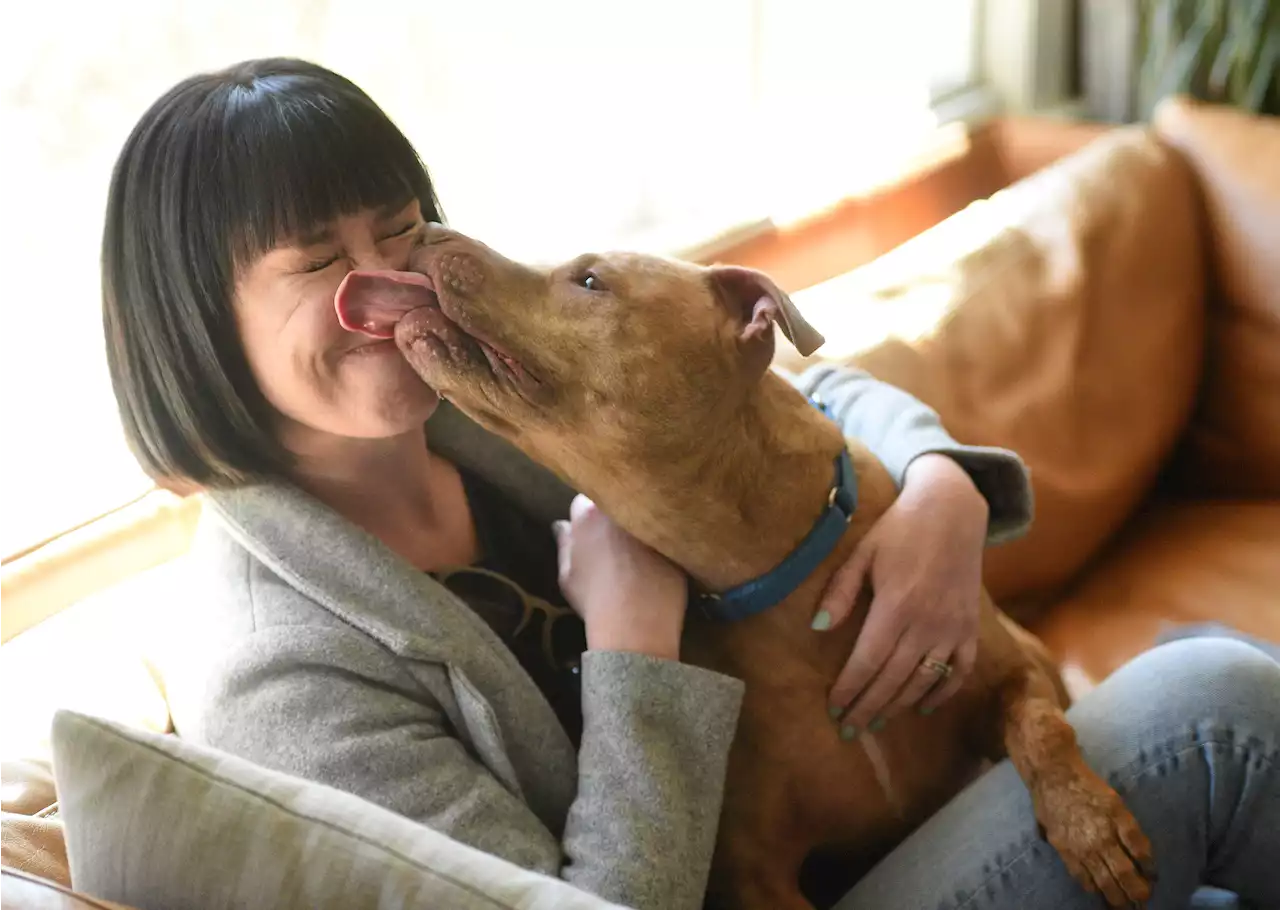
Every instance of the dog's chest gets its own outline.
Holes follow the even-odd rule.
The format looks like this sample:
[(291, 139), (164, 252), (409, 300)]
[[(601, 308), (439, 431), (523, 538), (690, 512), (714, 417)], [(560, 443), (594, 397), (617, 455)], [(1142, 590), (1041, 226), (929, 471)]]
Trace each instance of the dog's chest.
[(852, 741), (841, 737), (838, 725), (826, 716), (822, 693), (783, 692), (749, 684), (728, 784), (727, 802), (731, 804), (741, 795), (776, 789), (787, 794), (780, 802), (781, 824), (794, 828), (796, 838), (834, 846), (851, 858), (875, 855), (900, 841), (977, 776), (989, 764), (980, 747), (990, 718), (990, 697), (978, 689), (960, 692), (929, 718), (911, 712), (898, 715), (878, 732), (861, 731)]
[(989, 762), (975, 744), (972, 727), (985, 721), (977, 705), (958, 698), (928, 718), (911, 713), (898, 715), (880, 732), (863, 732), (849, 745), (851, 772), (851, 798), (859, 802), (863, 822), (878, 820), (876, 827), (892, 835), (891, 840), (895, 843), (935, 812), (982, 771)]

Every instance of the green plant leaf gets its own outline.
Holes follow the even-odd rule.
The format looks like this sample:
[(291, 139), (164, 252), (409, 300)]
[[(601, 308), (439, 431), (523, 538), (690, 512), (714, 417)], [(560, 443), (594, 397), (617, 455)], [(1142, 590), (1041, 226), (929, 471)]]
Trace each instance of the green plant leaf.
[(1259, 112), (1280, 114), (1280, 0), (1136, 0), (1138, 18), (1134, 49), (1135, 69), (1133, 88), (1138, 116), (1148, 118), (1159, 100), (1170, 93), (1183, 92), (1205, 100), (1241, 106)]

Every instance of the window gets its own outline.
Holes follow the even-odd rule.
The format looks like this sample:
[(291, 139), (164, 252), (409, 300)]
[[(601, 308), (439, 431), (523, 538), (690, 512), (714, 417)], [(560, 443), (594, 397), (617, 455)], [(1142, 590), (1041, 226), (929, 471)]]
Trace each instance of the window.
[(832, 201), (875, 177), (936, 125), (930, 102), (975, 82), (976, 0), (697, 0), (600, 3), (587, 0), (450, 0), (391, 0), (371, 6), (361, 0), (132, 0), (66, 9), (51, 3), (24, 4), (11, 12), (23, 37), (5, 52), (0, 102), (6, 142), (4, 171), (7, 341), (0, 365), (7, 425), (0, 554), (9, 554), (120, 504), (148, 487), (124, 447), (106, 374), (100, 326), (97, 263), (102, 208), (113, 159), (137, 117), (158, 95), (182, 77), (252, 56), (305, 56), (346, 74), (367, 90), (404, 129), (429, 164), (451, 223), (515, 257), (552, 261), (590, 248), (625, 247), (677, 251), (738, 227)]

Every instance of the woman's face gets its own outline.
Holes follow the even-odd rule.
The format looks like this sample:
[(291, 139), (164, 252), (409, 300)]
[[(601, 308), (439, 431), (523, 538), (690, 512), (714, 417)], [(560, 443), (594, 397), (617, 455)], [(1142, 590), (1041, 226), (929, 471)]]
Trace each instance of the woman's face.
[(409, 367), (392, 340), (379, 341), (343, 330), (334, 309), (334, 294), (347, 272), (354, 269), (404, 269), (424, 225), (418, 201), (382, 210), (364, 210), (322, 226), (306, 236), (294, 238), (266, 253), (237, 277), (235, 310), (247, 360), (265, 397), (284, 419), (282, 436), (286, 442), (301, 429), (346, 437), (381, 438), (403, 434), (421, 426), (437, 405), (438, 397)]

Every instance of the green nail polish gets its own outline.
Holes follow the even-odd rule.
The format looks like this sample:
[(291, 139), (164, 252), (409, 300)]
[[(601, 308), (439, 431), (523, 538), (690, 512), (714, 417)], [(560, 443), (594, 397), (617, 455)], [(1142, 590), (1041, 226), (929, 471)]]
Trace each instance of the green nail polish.
[(849, 725), (841, 726), (840, 733), (839, 733), (841, 740), (848, 742), (857, 738), (858, 734), (858, 730), (855, 726)]
[(811, 624), (811, 628), (816, 631), (824, 631), (830, 628), (831, 624), (831, 615), (826, 609), (818, 611)]
[(886, 723), (884, 719), (880, 717), (875, 717), (868, 725), (868, 730), (871, 732), (878, 732), (884, 729)]
[(935, 709), (933, 706), (925, 706), (918, 709), (920, 710), (917, 712), (922, 716), (931, 716)]
[(844, 712), (844, 708), (840, 706), (829, 706), (828, 711), (829, 717), (833, 720), (838, 720)]

